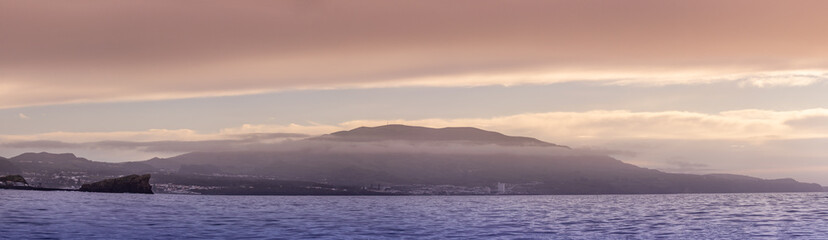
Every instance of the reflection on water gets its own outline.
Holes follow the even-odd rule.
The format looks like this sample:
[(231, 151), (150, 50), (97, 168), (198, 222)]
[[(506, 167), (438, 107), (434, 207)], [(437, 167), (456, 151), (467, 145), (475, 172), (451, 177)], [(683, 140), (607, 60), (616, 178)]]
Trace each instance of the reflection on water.
[(733, 239), (828, 238), (828, 193), (726, 194), (634, 195), (540, 196), (221, 196), (118, 194), (0, 190), (0, 238), (16, 239), (45, 238), (113, 239), (124, 238), (411, 238), (493, 238), (620, 239), (637, 238), (692, 239), (728, 238)]

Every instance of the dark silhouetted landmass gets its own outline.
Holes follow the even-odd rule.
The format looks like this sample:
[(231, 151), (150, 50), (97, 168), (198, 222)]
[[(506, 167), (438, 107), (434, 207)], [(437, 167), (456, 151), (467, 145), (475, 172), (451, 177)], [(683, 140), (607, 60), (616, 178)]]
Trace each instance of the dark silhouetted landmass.
[(552, 156), (488, 155), (483, 156), (454, 154), (449, 155), (418, 153), (344, 153), (307, 152), (295, 153), (239, 152), (235, 153), (193, 153), (163, 160), (193, 164), (197, 162), (209, 163), (211, 169), (223, 169), (218, 174), (266, 176), (274, 178), (355, 186), (367, 186), (372, 184), (395, 185), (453, 185), (469, 187), (480, 186), (494, 186), (497, 182), (508, 183), (515, 188), (510, 193), (531, 194), (614, 194), (637, 193), (717, 193), (740, 192), (781, 192), (822, 191), (818, 184), (804, 184), (789, 179), (769, 180), (747, 177), (736, 178), (711, 175), (674, 174), (636, 167), (605, 156), (582, 156), (574, 157)]
[(152, 188), (149, 182), (151, 175), (149, 174), (145, 174), (143, 175), (130, 175), (117, 178), (109, 179), (87, 184), (83, 184), (79, 191), (90, 192), (119, 193), (136, 193), (153, 194)]
[(0, 189), (28, 190), (51, 191), (72, 191), (70, 190), (56, 188), (52, 188), (34, 187), (29, 185), (25, 178), (19, 175), (8, 175), (0, 177)]
[[(377, 192), (359, 187), (350, 187), (336, 186), (312, 182), (294, 181), (288, 181), (253, 177), (227, 176), (215, 176), (192, 174), (159, 174), (151, 181), (157, 186), (162, 187), (166, 187), (167, 193), (191, 193), (217, 195), (387, 195), (390, 193)], [(174, 186), (188, 187), (180, 190), (187, 192), (176, 192)]]
[(28, 185), (28, 183), (25, 179), (25, 178), (19, 175), (6, 175), (8, 176), (4, 176), (0, 177), (0, 183), (13, 184), (23, 184)]
[[(76, 174), (78, 179), (100, 179), (108, 175), (120, 176), (129, 172), (151, 172), (160, 177), (152, 182), (160, 192), (171, 193), (221, 194), (448, 194), (632, 194), (679, 193), (793, 192), (810, 192), (823, 191), (823, 187), (817, 184), (801, 183), (791, 179), (768, 180), (739, 175), (719, 174), (702, 175), (667, 173), (628, 164), (603, 154), (573, 149), (527, 137), (515, 137), (473, 128), (443, 128), (439, 129), (398, 125), (364, 127), (297, 141), (273, 144), (272, 150), (233, 152), (193, 152), (169, 158), (154, 158), (146, 161), (120, 164), (94, 162), (67, 154), (25, 154), (9, 159), (10, 163), (17, 166), (26, 174), (53, 173), (52, 175), (37, 175), (39, 180), (61, 179), (68, 174)], [(72, 169), (75, 173), (59, 169)]]

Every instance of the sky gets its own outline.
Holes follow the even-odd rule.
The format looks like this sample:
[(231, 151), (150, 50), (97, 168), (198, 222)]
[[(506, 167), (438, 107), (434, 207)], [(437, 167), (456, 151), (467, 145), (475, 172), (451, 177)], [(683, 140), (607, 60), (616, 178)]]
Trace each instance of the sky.
[(70, 2), (0, 1), (0, 156), (11, 157), (27, 151), (70, 152), (97, 161), (119, 162), (171, 156), (233, 141), (279, 142), (365, 126), (404, 124), (434, 127), (470, 126), (608, 154), (638, 166), (682, 173), (735, 173), (767, 178), (791, 178), (828, 185), (828, 71), (828, 19), (825, 1), (531, 1), (307, 1), (74, 1)]

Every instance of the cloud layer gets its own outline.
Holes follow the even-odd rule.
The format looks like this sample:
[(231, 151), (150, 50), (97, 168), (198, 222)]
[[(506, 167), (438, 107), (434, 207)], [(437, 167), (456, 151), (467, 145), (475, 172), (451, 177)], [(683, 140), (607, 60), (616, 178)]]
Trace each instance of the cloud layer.
[(801, 86), (825, 80), (828, 31), (820, 24), (828, 21), (823, 11), (828, 3), (820, 1), (690, 1), (686, 2), (644, 1), (466, 1), (448, 3), (443, 1), (393, 2), (391, 1), (249, 1), (228, 3), (221, 1), (160, 1), (120, 2), (74, 1), (70, 3), (36, 2), (0, 2), (0, 108), (75, 102), (163, 99), (246, 94), (292, 89), (358, 87), (502, 85), (587, 80), (627, 83), (667, 84), (735, 80), (746, 80), (746, 86)]
[(777, 111), (750, 109), (722, 112), (715, 114), (679, 111), (645, 112), (636, 112), (620, 110), (610, 111), (601, 110), (581, 112), (564, 112), (530, 113), (488, 118), (427, 119), (413, 120), (396, 119), (354, 120), (332, 125), (317, 124), (313, 125), (291, 124), (286, 125), (272, 124), (245, 124), (241, 126), (222, 129), (215, 133), (200, 133), (187, 129), (170, 130), (166, 129), (154, 129), (146, 131), (120, 132), (56, 132), (28, 135), (0, 135), (0, 142), (34, 141), (95, 142), (103, 139), (114, 141), (198, 141), (245, 138), (243, 139), (296, 138), (318, 135), (365, 126), (378, 126), (390, 123), (432, 127), (475, 127), (505, 133), (511, 135), (528, 136), (551, 142), (575, 143), (593, 141), (597, 139), (666, 139), (689, 140), (742, 140), (759, 141), (822, 138), (828, 138), (828, 109), (817, 108), (794, 111)]
[[(828, 180), (820, 169), (828, 169), (824, 147), (828, 140), (828, 109), (817, 108), (794, 111), (776, 111), (749, 109), (711, 114), (675, 111), (653, 112), (603, 111), (531, 113), (489, 118), (429, 119), (413, 120), (355, 120), (332, 125), (286, 125), (248, 124), (237, 127), (222, 129), (214, 133), (201, 133), (190, 130), (154, 130), (134, 132), (59, 132), (30, 135), (0, 135), (0, 152), (8, 156), (31, 151), (74, 152), (92, 159), (106, 161), (143, 160), (156, 156), (167, 157), (186, 152), (198, 151), (271, 150), (302, 147), (302, 144), (275, 144), (322, 134), (364, 126), (377, 126), (389, 123), (439, 127), (468, 126), (500, 132), (508, 135), (534, 137), (548, 142), (570, 146), (587, 152), (612, 155), (624, 161), (641, 166), (675, 172), (699, 173), (728, 172), (771, 178), (793, 177), (802, 180), (828, 184)], [(412, 151), (439, 151), (437, 146), (402, 146), (397, 143), (371, 144), (356, 146), (338, 145), (331, 148), (383, 151), (405, 149)], [(457, 151), (487, 152), (486, 148), (470, 148), (451, 146)], [(286, 134), (278, 132), (293, 132), (297, 134)]]

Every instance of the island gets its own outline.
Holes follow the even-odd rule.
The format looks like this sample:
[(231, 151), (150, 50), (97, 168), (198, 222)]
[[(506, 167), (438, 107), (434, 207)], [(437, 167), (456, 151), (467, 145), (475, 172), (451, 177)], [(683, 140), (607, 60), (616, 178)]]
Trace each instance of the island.
[(291, 141), (270, 143), (244, 150), (229, 149), (191, 152), (169, 157), (119, 163), (94, 161), (68, 153), (25, 153), (7, 159), (0, 157), (0, 174), (15, 174), (27, 177), (29, 185), (97, 192), (119, 192), (224, 195), (555, 195), (582, 194), (641, 194), (819, 192), (826, 191), (818, 184), (800, 182), (790, 178), (770, 179), (723, 173), (692, 174), (664, 172), (627, 163), (601, 152), (575, 148), (523, 136), (513, 136), (471, 127), (432, 128), (391, 124), (377, 127), (364, 127)]

